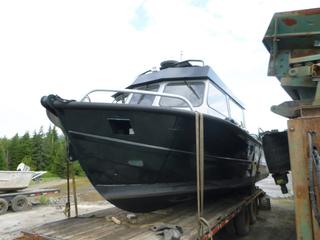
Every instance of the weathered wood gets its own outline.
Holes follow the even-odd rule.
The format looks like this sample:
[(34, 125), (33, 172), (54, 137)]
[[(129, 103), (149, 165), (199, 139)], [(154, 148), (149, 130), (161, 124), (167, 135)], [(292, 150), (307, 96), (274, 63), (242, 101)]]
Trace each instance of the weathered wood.
[(316, 138), (315, 138), (317, 146), (320, 147), (320, 117), (303, 117), (288, 121), (288, 134), (290, 155), (290, 159), (293, 183), (293, 187), (295, 203), (295, 214), (297, 239), (302, 240), (307, 240), (320, 239), (320, 228), (313, 216), (310, 203), (309, 189), (308, 168), (309, 155), (308, 152), (308, 137), (307, 135), (308, 131), (313, 131), (317, 132)]
[[(197, 236), (197, 209), (196, 202), (189, 202), (171, 208), (143, 214), (137, 214), (137, 219), (133, 222), (127, 218), (128, 212), (115, 208), (111, 208), (99, 211), (89, 214), (82, 215), (77, 218), (66, 219), (36, 227), (25, 232), (25, 236), (40, 236), (44, 239), (89, 239), (101, 239), (138, 240), (158, 240), (162, 237), (149, 230), (154, 224), (161, 223), (172, 225), (177, 225), (182, 227), (184, 233), (182, 239), (184, 240), (195, 239)], [(248, 201), (252, 200), (255, 195), (247, 196), (233, 195), (217, 199), (211, 202), (205, 202), (204, 216), (212, 227), (219, 224), (224, 218), (242, 206), (246, 205)], [(113, 216), (121, 221), (121, 224), (116, 224), (110, 220)], [(260, 189), (255, 193), (258, 195), (263, 193)]]

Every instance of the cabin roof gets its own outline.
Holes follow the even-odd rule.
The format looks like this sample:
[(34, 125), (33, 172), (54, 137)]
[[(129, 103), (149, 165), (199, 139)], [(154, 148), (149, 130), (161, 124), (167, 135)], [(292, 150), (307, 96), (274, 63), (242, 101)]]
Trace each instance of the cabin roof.
[(244, 109), (244, 104), (234, 96), (234, 95), (222, 81), (214, 71), (208, 66), (190, 66), (186, 67), (170, 67), (163, 69), (159, 71), (153, 71), (144, 73), (138, 76), (134, 82), (126, 88), (132, 88), (143, 85), (159, 82), (171, 80), (172, 81), (196, 79), (204, 79), (202, 80), (208, 79), (221, 89), (225, 93), (231, 98), (239, 105)]

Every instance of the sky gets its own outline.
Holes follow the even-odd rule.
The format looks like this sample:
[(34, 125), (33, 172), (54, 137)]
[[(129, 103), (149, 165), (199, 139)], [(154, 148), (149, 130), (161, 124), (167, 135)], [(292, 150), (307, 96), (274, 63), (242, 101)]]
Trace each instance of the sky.
[(214, 70), (231, 90), (246, 106), (246, 121), (248, 130), (256, 134), (259, 128), (266, 130), (286, 128), (286, 119), (271, 112), (270, 107), (290, 99), (275, 77), (267, 77), (269, 54), (262, 43), (262, 39), (274, 13), (278, 12), (319, 7), (319, 1), (311, 0), (245, 0), (241, 1), (229, 0), (131, 0), (115, 1), (57, 0), (53, 1), (39, 0), (15, 1), (0, 1), (0, 137), (13, 137), (17, 132), (20, 136), (27, 132), (32, 133), (39, 130), (41, 126), (48, 128), (50, 123), (40, 102), (42, 95), (57, 94), (63, 98), (80, 100), (89, 90), (100, 88), (118, 89), (126, 87), (132, 83), (137, 75), (159, 65), (161, 61), (171, 59), (201, 59)]

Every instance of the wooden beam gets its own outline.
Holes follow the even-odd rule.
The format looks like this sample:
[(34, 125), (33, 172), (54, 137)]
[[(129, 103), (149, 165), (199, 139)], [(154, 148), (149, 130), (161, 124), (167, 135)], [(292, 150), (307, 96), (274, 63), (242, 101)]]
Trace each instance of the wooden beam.
[[(297, 239), (302, 240), (311, 240), (320, 239), (320, 228), (312, 212), (309, 193), (309, 184), (308, 163), (309, 159), (308, 144), (308, 132), (313, 131), (317, 133), (315, 140), (316, 145), (320, 148), (320, 117), (302, 117), (288, 121), (288, 135), (291, 167), (293, 184), (295, 207), (295, 215), (296, 225)], [(318, 193), (318, 198), (320, 197)]]

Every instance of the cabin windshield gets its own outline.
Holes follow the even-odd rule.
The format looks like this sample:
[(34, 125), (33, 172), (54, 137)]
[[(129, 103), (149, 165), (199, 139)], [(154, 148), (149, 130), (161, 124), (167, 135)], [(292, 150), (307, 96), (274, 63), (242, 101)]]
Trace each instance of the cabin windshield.
[[(138, 104), (143, 105), (150, 106), (152, 105), (155, 98), (155, 96), (151, 95), (140, 94), (134, 93), (131, 98), (129, 104)], [(154, 84), (150, 85), (147, 85), (136, 88), (138, 90), (148, 91), (157, 92), (159, 88), (159, 84)]]
[[(194, 107), (197, 107), (201, 105), (203, 101), (204, 92), (205, 86), (204, 82), (182, 81), (174, 83), (168, 83), (165, 87), (163, 92), (166, 93), (178, 95), (182, 96), (189, 100)], [(187, 104), (183, 101), (178, 99), (165, 97), (161, 97), (159, 104), (160, 106), (173, 107), (187, 107)]]

